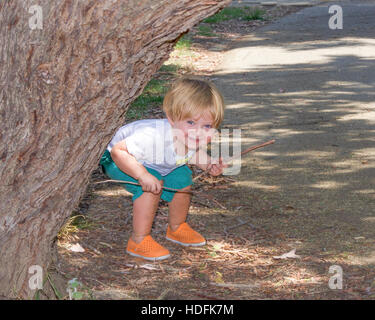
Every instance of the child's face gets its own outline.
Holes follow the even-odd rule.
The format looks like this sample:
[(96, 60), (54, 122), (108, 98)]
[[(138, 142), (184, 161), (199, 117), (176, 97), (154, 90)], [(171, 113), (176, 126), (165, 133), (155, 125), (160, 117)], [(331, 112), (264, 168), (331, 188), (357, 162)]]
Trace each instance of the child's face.
[(203, 145), (208, 144), (211, 140), (216, 131), (213, 125), (214, 120), (209, 113), (205, 113), (205, 114), (195, 117), (177, 121), (172, 121), (168, 116), (168, 119), (174, 131), (174, 134), (178, 141), (184, 145), (189, 149), (197, 149)]

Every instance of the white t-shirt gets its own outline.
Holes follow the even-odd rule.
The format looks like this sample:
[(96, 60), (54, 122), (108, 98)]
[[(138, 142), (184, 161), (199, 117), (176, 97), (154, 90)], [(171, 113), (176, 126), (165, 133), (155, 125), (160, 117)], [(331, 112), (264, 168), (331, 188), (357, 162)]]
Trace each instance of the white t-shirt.
[(184, 156), (180, 156), (176, 154), (173, 142), (172, 128), (168, 120), (169, 119), (147, 119), (145, 120), (139, 120), (125, 125), (119, 128), (107, 147), (107, 149), (110, 153), (114, 145), (123, 140), (125, 140), (128, 151), (131, 154), (143, 165), (159, 172), (163, 177), (175, 169), (187, 163), (195, 153), (195, 150), (191, 150)]

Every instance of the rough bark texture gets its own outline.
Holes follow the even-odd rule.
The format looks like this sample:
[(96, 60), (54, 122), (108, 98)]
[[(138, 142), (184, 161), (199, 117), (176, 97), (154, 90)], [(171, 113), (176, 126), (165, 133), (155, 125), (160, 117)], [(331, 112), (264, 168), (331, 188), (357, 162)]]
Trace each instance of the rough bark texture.
[[(50, 262), (52, 245), (56, 235), (83, 195), (91, 173), (97, 166), (101, 155), (116, 129), (125, 122), (124, 114), (131, 102), (138, 96), (153, 74), (167, 58), (179, 36), (201, 20), (229, 4), (230, 0), (100, 0), (29, 1), (21, 0), (2, 0), (0, 4), (0, 104), (1, 127), (0, 136), (0, 296), (13, 297), (31, 297), (33, 293), (29, 288), (28, 282), (31, 275), (27, 272), (31, 265), (39, 265), (46, 271)], [(31, 30), (28, 23), (31, 15), (27, 10), (36, 3), (43, 8), (43, 30)]]

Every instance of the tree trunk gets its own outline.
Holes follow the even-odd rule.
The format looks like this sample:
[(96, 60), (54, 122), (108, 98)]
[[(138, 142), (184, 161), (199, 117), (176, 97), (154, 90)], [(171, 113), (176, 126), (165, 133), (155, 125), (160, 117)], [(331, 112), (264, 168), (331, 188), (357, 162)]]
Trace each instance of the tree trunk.
[[(0, 5), (0, 107), (1, 124), (0, 139), (0, 296), (30, 298), (34, 292), (29, 286), (30, 277), (29, 268), (34, 265), (41, 266), (45, 275), (50, 261), (54, 238), (82, 197), (92, 171), (97, 167), (100, 157), (115, 131), (124, 121), (124, 115), (130, 103), (138, 96), (153, 74), (167, 58), (179, 36), (201, 20), (229, 4), (231, 0), (69, 0), (53, 1), (1, 0)], [(37, 28), (40, 16), (30, 8), (37, 3), (42, 10), (42, 29)]]

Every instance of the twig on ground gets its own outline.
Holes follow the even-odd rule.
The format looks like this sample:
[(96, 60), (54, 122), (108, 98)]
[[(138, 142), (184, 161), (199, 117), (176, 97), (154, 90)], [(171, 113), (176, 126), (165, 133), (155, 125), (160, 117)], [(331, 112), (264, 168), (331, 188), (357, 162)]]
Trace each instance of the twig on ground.
[(163, 300), (166, 296), (171, 290), (172, 289), (169, 288), (165, 289), (157, 299), (158, 300)]
[(151, 264), (144, 264), (140, 265), (136, 264), (125, 264), (125, 266), (135, 269), (142, 268), (148, 270), (159, 270), (157, 271), (161, 270), (159, 269), (155, 266)]
[[(207, 194), (199, 193), (199, 196), (201, 196), (209, 200), (214, 202), (221, 208), (225, 210), (227, 210), (227, 208), (218, 201), (212, 196)], [(198, 195), (197, 193), (196, 195)]]
[(222, 287), (229, 287), (238, 288), (247, 289), (251, 289), (259, 287), (259, 284), (245, 284), (227, 283), (220, 283), (210, 282), (210, 284), (215, 286)]
[(225, 299), (217, 297), (210, 296), (200, 293), (195, 293), (195, 295), (197, 295), (199, 297), (205, 298), (211, 300), (225, 300)]
[(210, 208), (211, 206), (210, 205), (205, 203), (201, 201), (199, 201), (195, 198), (191, 201), (194, 203), (199, 204), (205, 207)]
[(100, 244), (107, 247), (111, 249), (113, 249), (113, 248), (110, 244), (103, 242), (99, 242), (99, 244)]
[(257, 227), (250, 223), (250, 220), (244, 221), (240, 220), (242, 219), (237, 219), (240, 223), (233, 226), (227, 227), (224, 228), (224, 232), (227, 236), (228, 234), (228, 230), (236, 228), (246, 224), (247, 225), (248, 225), (252, 228), (256, 230), (257, 228)]
[(131, 213), (130, 215), (129, 213), (125, 219), (124, 224), (127, 224), (132, 217)]
[(81, 241), (82, 244), (89, 249), (95, 252), (96, 254), (101, 255), (103, 254), (98, 250), (85, 242), (83, 242)]

